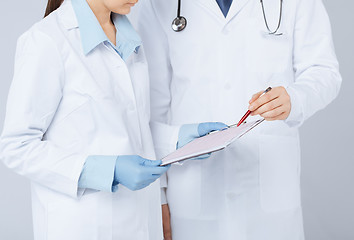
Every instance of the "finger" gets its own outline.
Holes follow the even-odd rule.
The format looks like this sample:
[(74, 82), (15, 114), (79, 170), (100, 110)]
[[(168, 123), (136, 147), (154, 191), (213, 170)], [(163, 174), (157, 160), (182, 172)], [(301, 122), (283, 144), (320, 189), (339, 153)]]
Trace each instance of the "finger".
[(154, 174), (152, 175), (144, 181), (148, 183), (150, 184), (156, 180), (157, 179), (161, 177), (163, 175), (161, 174)]
[(161, 175), (166, 172), (169, 168), (171, 166), (159, 166), (157, 167), (146, 167), (149, 169), (145, 169), (150, 173), (148, 174), (155, 175)]
[(147, 183), (141, 184), (135, 187), (135, 190), (140, 190), (150, 185), (152, 182)]
[(166, 164), (168, 165), (162, 165), (164, 166), (159, 165), (159, 167), (165, 167), (169, 169), (171, 166), (171, 164)]
[(145, 166), (149, 166), (153, 167), (155, 166), (159, 166), (163, 163), (162, 162), (161, 160), (152, 160), (144, 159), (141, 165)]
[(249, 104), (253, 103), (254, 101), (258, 99), (263, 92), (264, 91), (261, 91), (253, 95), (250, 101), (249, 100)]
[(129, 189), (133, 191), (138, 190), (140, 190), (137, 188), (139, 187), (132, 184), (121, 184), (124, 186)]
[(198, 132), (199, 136), (203, 136), (207, 134), (212, 131), (217, 131), (222, 130), (228, 127), (226, 124), (219, 122), (208, 122), (206, 123), (200, 123), (198, 126)]
[(147, 186), (151, 184), (156, 181), (156, 180), (162, 176), (163, 175), (153, 175), (148, 178), (146, 179), (145, 180), (141, 185)]
[(265, 112), (259, 115), (262, 117), (265, 118), (273, 118), (277, 117), (282, 114), (285, 113), (285, 110), (283, 106), (279, 106), (281, 107), (278, 107), (269, 111)]
[(261, 106), (256, 110), (251, 113), (252, 116), (264, 114), (264, 113), (272, 110), (281, 106), (282, 104), (282, 103), (279, 98), (276, 98), (268, 102)]
[(279, 115), (274, 117), (265, 118), (266, 121), (271, 121), (280, 120), (284, 120), (286, 115), (286, 113), (283, 113)]
[(151, 179), (155, 178), (156, 179), (160, 178), (163, 174), (152, 174), (151, 176), (153, 177)]
[(249, 105), (249, 109), (250, 111), (254, 111), (258, 109), (258, 108), (266, 103), (267, 103), (278, 97), (279, 97), (279, 92), (276, 88), (275, 90), (270, 91), (265, 94), (264, 95), (260, 97), (251, 104)]
[(148, 175), (150, 176), (145, 176), (144, 180), (143, 180), (139, 183), (137, 185), (139, 189), (143, 188), (151, 184), (157, 180), (158, 178), (162, 176), (163, 175)]
[(211, 155), (211, 153), (207, 153), (209, 154), (204, 154), (197, 157), (190, 159), (193, 160), (200, 160), (209, 158)]

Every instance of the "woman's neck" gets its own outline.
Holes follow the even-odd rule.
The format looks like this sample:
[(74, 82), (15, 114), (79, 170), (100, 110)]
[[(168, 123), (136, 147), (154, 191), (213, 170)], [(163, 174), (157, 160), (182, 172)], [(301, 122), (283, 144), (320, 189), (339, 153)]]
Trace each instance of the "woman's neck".
[(112, 12), (104, 5), (102, 0), (86, 0), (91, 9), (95, 15), (105, 33), (109, 39), (113, 44), (116, 44), (116, 29), (111, 19), (111, 14)]

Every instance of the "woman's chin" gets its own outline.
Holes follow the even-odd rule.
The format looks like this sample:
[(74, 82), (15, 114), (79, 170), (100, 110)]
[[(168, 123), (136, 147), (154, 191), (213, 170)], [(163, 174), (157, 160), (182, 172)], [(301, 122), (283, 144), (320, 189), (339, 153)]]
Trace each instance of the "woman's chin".
[(122, 15), (126, 15), (130, 13), (131, 12), (131, 8), (135, 5), (132, 4), (130, 4), (128, 5), (123, 7), (119, 9), (116, 10), (118, 11), (113, 11), (114, 13)]

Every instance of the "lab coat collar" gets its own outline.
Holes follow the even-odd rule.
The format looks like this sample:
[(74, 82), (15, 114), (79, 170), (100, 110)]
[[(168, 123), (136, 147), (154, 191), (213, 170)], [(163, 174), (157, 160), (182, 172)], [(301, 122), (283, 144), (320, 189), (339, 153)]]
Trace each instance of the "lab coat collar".
[(79, 27), (77, 19), (75, 15), (75, 13), (71, 3), (71, 0), (64, 0), (64, 1), (61, 7), (58, 9), (59, 13), (58, 15), (61, 22), (65, 29), (69, 30), (74, 29)]
[(215, 0), (198, 0), (199, 2), (216, 15), (220, 18), (226, 23), (228, 22), (236, 16), (250, 0), (233, 0), (228, 13), (226, 17), (224, 16), (219, 6)]
[(233, 0), (233, 1), (231, 5), (228, 13), (226, 17), (226, 21), (228, 22), (233, 19), (233, 18), (239, 14), (239, 13), (250, 0)]
[(113, 14), (112, 17), (113, 22), (116, 27), (117, 32), (116, 37), (116, 47), (120, 53), (121, 57), (125, 60), (134, 52), (136, 52), (137, 53), (139, 49), (142, 44), (142, 41), (140, 37), (137, 32), (136, 32), (128, 19), (125, 15)]
[[(61, 21), (65, 28), (68, 30), (79, 28), (82, 41), (82, 46), (84, 54), (86, 55), (101, 43), (105, 41), (109, 41), (93, 12), (85, 0), (65, 0), (60, 10)], [(125, 61), (133, 52), (137, 53), (142, 43), (141, 39), (134, 29), (126, 16), (113, 13), (112, 15), (112, 19), (117, 31), (116, 40), (116, 50)]]

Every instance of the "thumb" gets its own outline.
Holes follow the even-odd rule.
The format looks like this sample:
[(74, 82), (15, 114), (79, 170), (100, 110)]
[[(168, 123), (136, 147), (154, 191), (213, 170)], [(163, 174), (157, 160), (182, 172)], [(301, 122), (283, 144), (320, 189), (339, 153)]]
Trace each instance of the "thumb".
[(208, 122), (206, 123), (200, 123), (198, 126), (198, 132), (200, 136), (203, 136), (207, 134), (212, 131), (215, 131), (222, 130), (228, 127), (226, 124), (219, 122)]
[(149, 166), (154, 167), (159, 166), (163, 163), (162, 162), (161, 160), (152, 160), (144, 159), (142, 163), (143, 166)]
[(253, 103), (254, 101), (258, 99), (263, 92), (264, 91), (261, 91), (253, 95), (250, 101), (249, 100), (249, 104)]

